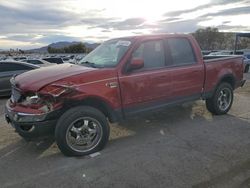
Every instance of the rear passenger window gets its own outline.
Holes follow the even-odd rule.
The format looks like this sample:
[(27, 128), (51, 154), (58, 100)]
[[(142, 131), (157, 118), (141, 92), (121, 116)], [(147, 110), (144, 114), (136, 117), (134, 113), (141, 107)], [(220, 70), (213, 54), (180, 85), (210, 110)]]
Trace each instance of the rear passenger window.
[(190, 44), (188, 40), (184, 38), (171, 38), (167, 40), (168, 42), (169, 47), (173, 63), (173, 65), (178, 65), (193, 64), (197, 61), (196, 60), (193, 50), (193, 49)]
[(142, 69), (150, 69), (163, 67), (165, 66), (165, 62), (164, 51), (163, 42), (159, 40), (155, 41), (151, 41), (143, 42), (134, 52), (132, 56), (132, 57), (141, 58), (144, 60), (144, 68)]

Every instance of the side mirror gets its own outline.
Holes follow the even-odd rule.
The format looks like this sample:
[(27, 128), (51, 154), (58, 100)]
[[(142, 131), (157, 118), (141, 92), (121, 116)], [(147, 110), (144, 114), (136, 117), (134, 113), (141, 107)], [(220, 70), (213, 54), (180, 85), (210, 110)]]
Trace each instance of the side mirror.
[(133, 58), (130, 63), (128, 67), (128, 71), (139, 69), (144, 67), (144, 60), (140, 58)]

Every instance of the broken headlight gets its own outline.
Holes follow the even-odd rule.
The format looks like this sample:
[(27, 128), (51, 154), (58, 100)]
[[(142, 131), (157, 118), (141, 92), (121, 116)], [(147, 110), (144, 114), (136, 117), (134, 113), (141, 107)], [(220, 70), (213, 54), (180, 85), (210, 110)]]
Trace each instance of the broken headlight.
[(45, 113), (49, 112), (49, 111), (53, 110), (53, 106), (51, 102), (49, 100), (45, 100), (45, 99), (40, 97), (39, 95), (36, 94), (32, 95), (26, 96), (22, 103), (22, 105), (29, 106), (31, 108), (38, 109)]
[(38, 104), (41, 99), (40, 98), (38, 95), (35, 95), (31, 96), (27, 96), (24, 101), (25, 103), (29, 105), (34, 104)]

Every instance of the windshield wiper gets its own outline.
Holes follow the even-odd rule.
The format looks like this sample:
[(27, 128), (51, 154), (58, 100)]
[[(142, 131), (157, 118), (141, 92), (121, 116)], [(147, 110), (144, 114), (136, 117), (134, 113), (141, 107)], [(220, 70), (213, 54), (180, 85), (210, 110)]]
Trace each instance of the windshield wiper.
[(81, 62), (81, 64), (85, 64), (91, 67), (96, 68), (97, 68), (95, 64), (96, 63), (92, 63), (88, 61), (83, 61), (85, 62)]

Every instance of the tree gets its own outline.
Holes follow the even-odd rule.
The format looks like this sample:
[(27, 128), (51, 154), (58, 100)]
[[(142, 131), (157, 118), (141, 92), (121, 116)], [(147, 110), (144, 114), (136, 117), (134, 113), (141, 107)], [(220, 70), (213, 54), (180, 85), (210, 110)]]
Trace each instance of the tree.
[(223, 43), (222, 42), (224, 38), (223, 34), (219, 32), (218, 28), (214, 28), (208, 27), (204, 29), (199, 29), (194, 32), (193, 35), (196, 39), (197, 41), (200, 45), (201, 49), (206, 50), (213, 50), (221, 46), (219, 45)]
[(49, 45), (47, 49), (49, 53), (54, 53), (52, 51), (52, 47), (50, 46)]
[(51, 53), (84, 53), (86, 52), (86, 48), (84, 44), (82, 43), (76, 43), (78, 44), (74, 44), (63, 48), (54, 48), (50, 46), (48, 46), (48, 52)]
[[(219, 32), (217, 28), (207, 28), (203, 29), (199, 29), (192, 35), (195, 37), (199, 44), (202, 50), (233, 50), (235, 46), (235, 33), (229, 32)], [(238, 49), (243, 49), (250, 48), (250, 40), (249, 38), (245, 38), (241, 37), (238, 43)]]
[(239, 41), (238, 48), (239, 49), (249, 49), (250, 47), (250, 38), (247, 38), (241, 37)]

